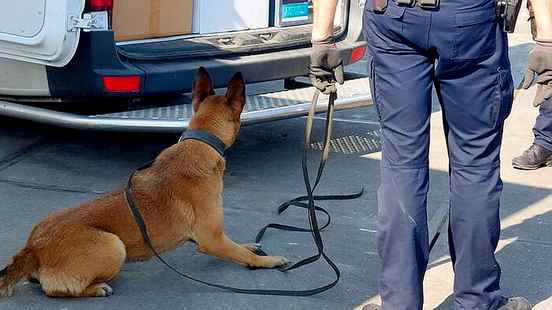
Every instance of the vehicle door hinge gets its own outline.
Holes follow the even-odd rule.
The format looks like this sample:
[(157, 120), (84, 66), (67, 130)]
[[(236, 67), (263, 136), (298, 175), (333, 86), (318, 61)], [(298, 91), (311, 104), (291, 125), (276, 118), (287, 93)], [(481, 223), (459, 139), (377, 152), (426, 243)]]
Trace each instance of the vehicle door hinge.
[(74, 32), (80, 29), (87, 32), (92, 31), (99, 31), (108, 30), (108, 15), (106, 11), (100, 12), (85, 13), (82, 18), (72, 15), (68, 16), (67, 27), (67, 32)]

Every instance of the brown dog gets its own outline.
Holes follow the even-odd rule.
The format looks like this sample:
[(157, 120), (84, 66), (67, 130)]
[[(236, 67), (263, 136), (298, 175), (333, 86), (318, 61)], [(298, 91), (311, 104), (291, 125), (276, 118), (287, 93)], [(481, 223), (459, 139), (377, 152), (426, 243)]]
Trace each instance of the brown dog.
[[(34, 227), (25, 247), (13, 259), (0, 281), (0, 296), (8, 296), (12, 294), (15, 284), (24, 277), (39, 281), (46, 295), (60, 297), (99, 297), (111, 295), (113, 291), (106, 283), (117, 275), (124, 262), (149, 259), (153, 254), (144, 242), (125, 200), (122, 189), (76, 207), (56, 212), (45, 218)], [(210, 146), (198, 140), (186, 140), (163, 150), (150, 168), (138, 172), (133, 179), (133, 190), (136, 202), (144, 219), (154, 247), (160, 252), (173, 249), (189, 240), (196, 241), (199, 251), (246, 266), (270, 268), (287, 264), (287, 260), (282, 257), (254, 255), (255, 245), (237, 245), (225, 235), (223, 228), (222, 192), (225, 159)], [(234, 143), (240, 128), (240, 116), (245, 103), (245, 84), (241, 74), (237, 74), (231, 79), (225, 96), (214, 96), (213, 84), (205, 69), (199, 68), (193, 88), (193, 100), (194, 115), (189, 125), (190, 128), (206, 130), (215, 135), (228, 146)]]

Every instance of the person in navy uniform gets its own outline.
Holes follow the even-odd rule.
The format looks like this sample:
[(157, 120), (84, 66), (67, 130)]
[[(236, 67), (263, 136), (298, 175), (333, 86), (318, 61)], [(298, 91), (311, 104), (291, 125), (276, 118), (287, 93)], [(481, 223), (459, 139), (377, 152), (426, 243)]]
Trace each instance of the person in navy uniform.
[[(429, 171), (428, 164), (430, 116), (432, 109), (432, 88), (436, 92), (441, 106), (449, 159), (450, 200), (449, 247), (455, 273), (453, 302), (455, 310), (531, 310), (531, 304), (523, 297), (502, 297), (500, 289), (501, 268), (494, 257), (500, 231), (499, 205), (503, 185), (500, 176), (500, 153), (504, 121), (510, 114), (513, 98), (513, 83), (509, 58), (507, 36), (503, 29), (503, 20), (498, 17), (496, 0), (445, 0), (437, 1), (425, 0), (366, 0), (364, 18), (364, 34), (368, 44), (369, 75), (371, 79), (373, 100), (377, 109), (382, 129), (381, 185), (378, 191), (378, 251), (383, 263), (378, 283), (383, 306), (368, 305), (363, 309), (410, 310), (423, 308), (423, 280), (428, 262), (427, 194), (429, 186)], [(336, 72), (341, 72), (342, 62), (335, 46), (332, 31), (336, 0), (315, 0), (310, 73), (313, 85), (323, 92), (335, 92)], [(550, 87), (552, 67), (550, 45), (544, 41), (552, 37), (537, 35), (538, 45), (530, 55), (529, 70), (536, 75), (540, 93)], [(536, 23), (543, 33), (552, 31), (552, 0), (532, 0)]]
[(549, 15), (552, 8), (552, 1), (543, 2), (543, 1), (532, 0), (536, 5), (540, 5), (536, 11), (532, 8), (530, 1), (528, 5), (533, 26), (532, 31), (536, 44), (535, 48), (531, 51), (529, 59), (528, 68), (524, 78), (523, 87), (527, 89), (534, 83), (538, 84), (537, 93), (533, 102), (533, 106), (539, 107), (539, 114), (533, 127), (534, 141), (532, 145), (521, 155), (512, 160), (512, 164), (514, 168), (526, 170), (533, 170), (548, 166), (552, 166), (552, 20)]

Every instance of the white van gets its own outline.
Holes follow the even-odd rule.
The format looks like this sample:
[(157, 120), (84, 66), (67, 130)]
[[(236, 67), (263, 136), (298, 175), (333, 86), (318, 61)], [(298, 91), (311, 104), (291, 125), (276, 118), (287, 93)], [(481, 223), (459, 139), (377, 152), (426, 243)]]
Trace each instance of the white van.
[[(10, 0), (0, 11), (0, 114), (70, 127), (108, 129), (116, 127), (110, 122), (102, 123), (99, 115), (74, 115), (52, 108), (52, 101), (77, 105), (84, 100), (107, 101), (112, 99), (147, 98), (185, 93), (190, 90), (196, 69), (201, 65), (211, 73), (216, 87), (222, 87), (235, 72), (241, 71), (248, 83), (284, 79), (289, 87), (292, 78), (306, 75), (308, 71), (311, 26), (309, 16), (298, 16), (305, 13), (311, 14), (311, 4), (306, 0), (270, 0), (260, 9), (258, 5), (262, 0), (168, 0), (178, 7), (185, 5), (182, 1), (191, 1), (187, 10), (163, 9), (166, 0)], [(363, 58), (366, 44), (361, 37), (363, 0), (341, 0), (334, 32), (347, 65)], [(170, 122), (186, 119), (187, 109), (160, 103), (170, 116)], [(157, 117), (155, 125), (120, 125), (122, 129), (145, 128), (173, 128), (176, 124), (160, 124)], [(152, 121), (151, 117), (136, 116), (135, 120)], [(267, 119), (288, 117), (272, 113)], [(176, 26), (182, 33), (163, 30)], [(86, 118), (84, 124), (71, 118)], [(132, 118), (126, 108), (124, 118)], [(229, 5), (234, 8), (233, 13), (225, 6)], [(248, 12), (249, 7), (255, 7), (255, 11)]]

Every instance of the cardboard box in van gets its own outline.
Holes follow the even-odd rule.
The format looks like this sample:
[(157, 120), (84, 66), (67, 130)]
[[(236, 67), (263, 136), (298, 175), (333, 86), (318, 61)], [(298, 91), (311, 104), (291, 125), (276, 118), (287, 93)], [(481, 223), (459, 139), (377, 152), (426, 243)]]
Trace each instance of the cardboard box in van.
[(112, 19), (112, 28), (115, 34), (115, 41), (142, 39), (163, 37), (187, 34), (192, 33), (193, 0), (115, 0), (114, 5)]

